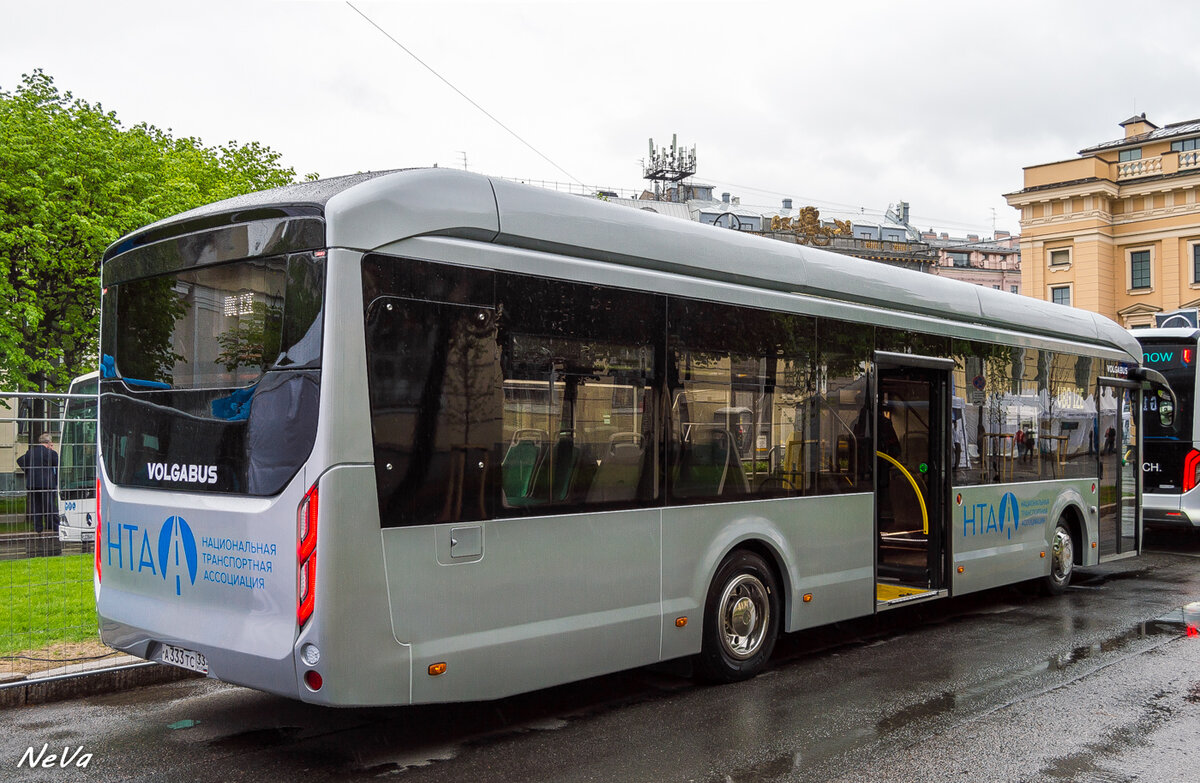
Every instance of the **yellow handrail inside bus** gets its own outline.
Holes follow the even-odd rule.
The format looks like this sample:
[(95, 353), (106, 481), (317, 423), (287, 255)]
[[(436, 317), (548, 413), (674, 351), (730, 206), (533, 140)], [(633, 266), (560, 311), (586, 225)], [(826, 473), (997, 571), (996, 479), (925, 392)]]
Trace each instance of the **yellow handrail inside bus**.
[(877, 456), (884, 458), (895, 466), (906, 478), (913, 488), (919, 502), (921, 512), (923, 521), (923, 531), (927, 536), (929, 532), (929, 524), (927, 508), (919, 486), (912, 475), (902, 464), (892, 457), (882, 452), (876, 451)]

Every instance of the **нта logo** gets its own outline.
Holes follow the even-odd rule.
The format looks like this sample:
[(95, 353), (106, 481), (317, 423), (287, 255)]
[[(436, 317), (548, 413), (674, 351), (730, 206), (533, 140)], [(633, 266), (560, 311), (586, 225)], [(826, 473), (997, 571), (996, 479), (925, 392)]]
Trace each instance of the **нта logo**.
[(999, 527), (1002, 531), (1006, 529), (1005, 523), (1010, 513), (1012, 520), (1012, 525), (1009, 529), (1008, 536), (1011, 539), (1012, 532), (1018, 529), (1020, 517), (1018, 501), (1014, 493), (1008, 492), (1003, 497), (1000, 505), (999, 514)]
[(190, 583), (194, 585), (198, 568), (198, 561), (196, 541), (190, 527), (182, 517), (173, 516), (164, 521), (158, 537), (158, 561), (162, 578), (167, 579), (169, 570), (174, 574), (177, 595), (181, 594), (181, 577), (185, 564)]

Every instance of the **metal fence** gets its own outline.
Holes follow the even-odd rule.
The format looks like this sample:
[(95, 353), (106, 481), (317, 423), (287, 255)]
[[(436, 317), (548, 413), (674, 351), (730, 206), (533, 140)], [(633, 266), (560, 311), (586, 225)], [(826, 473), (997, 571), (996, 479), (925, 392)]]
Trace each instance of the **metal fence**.
[[(96, 395), (0, 392), (0, 684), (26, 679), (61, 675), (89, 669), (118, 655), (99, 641), (93, 589), (93, 558), (96, 523)], [(48, 435), (50, 444), (38, 443)]]

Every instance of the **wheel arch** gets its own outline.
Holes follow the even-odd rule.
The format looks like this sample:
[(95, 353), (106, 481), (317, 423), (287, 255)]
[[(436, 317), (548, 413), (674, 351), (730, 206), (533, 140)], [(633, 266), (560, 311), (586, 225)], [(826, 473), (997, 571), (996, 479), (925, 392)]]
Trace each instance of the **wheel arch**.
[(702, 584), (697, 585), (700, 596), (706, 595), (710, 586), (722, 564), (734, 553), (739, 550), (745, 550), (760, 556), (772, 569), (778, 585), (781, 616), (780, 633), (789, 632), (789, 620), (792, 607), (792, 589), (793, 581), (781, 537), (777, 541), (768, 533), (762, 531), (752, 532), (746, 531), (743, 535), (730, 539), (717, 549), (714, 557), (709, 558)]
[(1060, 509), (1055, 518), (1055, 525), (1061, 521), (1066, 527), (1071, 536), (1074, 552), (1073, 561), (1076, 566), (1086, 565), (1085, 560), (1087, 550), (1085, 517), (1082, 509), (1073, 502), (1069, 502)]

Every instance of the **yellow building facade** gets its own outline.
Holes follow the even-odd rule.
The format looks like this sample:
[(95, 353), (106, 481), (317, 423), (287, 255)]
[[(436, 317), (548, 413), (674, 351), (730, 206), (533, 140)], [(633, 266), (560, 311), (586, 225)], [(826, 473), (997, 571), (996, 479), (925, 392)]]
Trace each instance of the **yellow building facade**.
[(1095, 311), (1129, 328), (1153, 324), (1155, 312), (1200, 307), (1200, 119), (1158, 127), (1141, 115), (1123, 121), (1124, 137), (1081, 150), (1078, 158), (1024, 168), (1024, 189), (1004, 196), (1010, 205), (1021, 211), (1021, 291), (1027, 295)]

